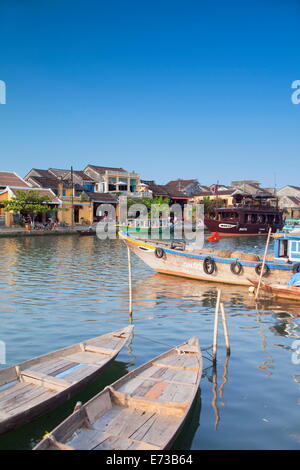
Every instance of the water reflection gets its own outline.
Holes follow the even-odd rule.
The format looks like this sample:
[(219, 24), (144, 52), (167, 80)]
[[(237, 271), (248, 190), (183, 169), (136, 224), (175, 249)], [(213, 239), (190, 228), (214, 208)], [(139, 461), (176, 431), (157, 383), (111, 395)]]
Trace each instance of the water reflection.
[[(297, 444), (291, 436), (299, 434), (298, 393), (299, 367), (291, 362), (292, 343), (299, 335), (300, 308), (297, 303), (285, 299), (263, 298), (257, 303), (246, 287), (210, 283), (156, 274), (136, 257), (132, 256), (133, 317), (134, 333), (127, 347), (123, 349), (104, 380), (89, 391), (93, 394), (122, 375), (172, 347), (195, 335), (199, 337), (206, 363), (195, 408), (176, 444), (178, 449), (225, 448), (283, 448), (295, 448)], [(0, 339), (6, 343), (7, 366), (121, 327), (128, 323), (128, 270), (126, 246), (120, 241), (101, 241), (94, 237), (71, 237), (1, 239), (0, 263), (2, 275), (0, 279), (0, 310), (1, 328)], [(71, 411), (79, 397), (75, 397), (71, 403), (9, 435), (0, 437), (0, 448), (29, 448), (45, 431), (53, 428)], [(228, 324), (231, 349), (230, 366), (225, 354), (225, 344), (221, 329), (219, 336), (218, 363), (214, 372), (209, 356), (213, 335), (214, 312), (218, 288), (221, 288)], [(218, 248), (239, 248), (251, 252), (263, 252), (265, 239), (243, 240), (240, 247), (238, 240), (226, 240)], [(268, 406), (268, 434), (261, 424)]]

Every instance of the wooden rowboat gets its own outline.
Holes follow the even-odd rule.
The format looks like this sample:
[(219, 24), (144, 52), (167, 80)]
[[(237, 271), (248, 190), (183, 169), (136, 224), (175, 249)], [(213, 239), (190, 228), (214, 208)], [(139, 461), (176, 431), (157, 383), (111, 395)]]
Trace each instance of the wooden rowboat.
[(78, 235), (81, 236), (92, 236), (96, 235), (96, 230), (91, 229), (91, 230), (89, 229), (87, 230), (77, 230)]
[(81, 390), (85, 385), (95, 379), (117, 355), (125, 344), (131, 334), (133, 327), (129, 326), (95, 338), (43, 355), (0, 371), (0, 434), (13, 430), (45, 412), (59, 405)]
[(198, 390), (202, 372), (202, 357), (197, 338), (193, 338), (132, 371), (105, 389), (89, 401), (85, 405), (77, 404), (72, 414), (37, 445), (34, 450), (60, 449), (65, 450), (157, 450), (169, 448), (178, 434), (184, 423)]
[[(300, 286), (289, 286), (284, 284), (274, 283), (267, 283), (262, 281), (260, 286), (260, 290), (261, 289), (270, 294), (278, 297), (285, 298), (293, 300), (300, 300)], [(259, 281), (254, 280), (250, 280), (253, 286), (257, 287), (259, 282)]]

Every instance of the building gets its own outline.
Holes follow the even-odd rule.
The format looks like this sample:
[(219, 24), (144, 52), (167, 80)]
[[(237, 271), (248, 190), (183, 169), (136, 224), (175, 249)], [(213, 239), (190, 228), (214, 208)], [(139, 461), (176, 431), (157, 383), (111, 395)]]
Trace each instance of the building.
[(4, 206), (1, 202), (10, 200), (18, 195), (18, 191), (37, 191), (40, 196), (46, 196), (50, 198), (50, 201), (46, 204), (54, 208), (49, 213), (37, 214), (36, 220), (40, 222), (46, 222), (47, 217), (52, 217), (56, 216), (56, 212), (54, 209), (59, 209), (61, 202), (51, 189), (37, 188), (32, 188), (27, 186), (21, 187), (12, 186), (8, 186), (5, 188), (0, 190), (0, 220), (1, 225), (5, 225), (6, 227), (10, 227), (21, 222), (22, 216), (26, 216), (25, 211), (20, 214), (16, 214), (11, 211), (8, 212), (4, 210)]
[(170, 189), (171, 193), (173, 191), (179, 191), (177, 192), (183, 193), (188, 196), (199, 193), (203, 190), (208, 189), (207, 187), (204, 187), (200, 185), (197, 179), (193, 179), (187, 180), (179, 179), (177, 180), (173, 180), (168, 182), (165, 186), (165, 187)]
[(140, 183), (140, 179), (139, 175), (134, 172), (128, 172), (122, 168), (118, 168), (98, 166), (89, 164), (84, 168), (83, 172), (92, 179), (95, 183), (95, 192), (99, 192), (103, 193), (108, 192), (117, 192), (128, 193), (128, 195), (137, 192), (137, 187)]

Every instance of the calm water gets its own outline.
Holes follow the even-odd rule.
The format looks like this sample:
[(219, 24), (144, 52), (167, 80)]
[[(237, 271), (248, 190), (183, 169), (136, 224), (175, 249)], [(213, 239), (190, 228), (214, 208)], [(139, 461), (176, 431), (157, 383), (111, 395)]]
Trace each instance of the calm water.
[[(293, 343), (300, 336), (299, 321), (300, 308), (297, 304), (281, 300), (269, 300), (256, 305), (247, 288), (222, 285), (222, 292), (226, 310), (231, 343), (231, 355), (227, 364), (221, 324), (220, 326), (217, 373), (214, 378), (208, 351), (204, 351), (204, 370), (199, 392), (190, 418), (174, 447), (178, 449), (298, 449), (300, 445), (300, 378), (299, 365), (292, 363)], [(124, 326), (128, 321), (127, 249), (121, 241), (101, 241), (93, 237), (54, 237), (1, 240), (0, 261), (1, 270), (0, 285), (0, 339), (6, 343), (6, 367), (33, 357)], [(214, 312), (217, 284), (187, 280), (156, 274), (132, 254), (133, 282), (134, 336), (130, 344), (121, 351), (117, 360), (98, 381), (68, 403), (14, 432), (0, 437), (0, 449), (28, 449), (69, 414), (78, 398), (85, 401), (113, 381), (153, 357), (195, 335), (199, 336), (203, 350), (212, 345)], [(221, 240), (216, 246), (259, 253), (264, 251), (265, 238), (258, 238)]]

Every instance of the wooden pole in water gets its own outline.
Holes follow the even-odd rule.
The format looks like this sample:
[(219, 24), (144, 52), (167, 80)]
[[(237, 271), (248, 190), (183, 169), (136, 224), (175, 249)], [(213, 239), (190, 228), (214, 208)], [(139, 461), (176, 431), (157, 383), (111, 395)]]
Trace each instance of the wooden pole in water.
[(270, 239), (272, 228), (270, 227), (269, 229), (268, 236), (266, 244), (265, 249), (262, 266), (261, 269), (258, 286), (257, 289), (255, 296), (255, 300), (258, 298), (260, 287), (262, 279), (264, 269), (265, 265), (266, 257), (268, 249)]
[(217, 363), (216, 362), (217, 350), (218, 330), (218, 321), (220, 304), (221, 294), (221, 290), (219, 289), (216, 291), (218, 292), (216, 304), (215, 313), (214, 329), (213, 344), (212, 352), (213, 360), (213, 364)]
[(224, 306), (223, 302), (221, 302), (220, 305), (221, 310), (224, 333), (226, 345), (227, 355), (230, 355), (230, 347), (228, 331), (226, 318)]
[(132, 321), (132, 286), (131, 267), (131, 262), (130, 249), (127, 245), (128, 261), (128, 268), (129, 286), (129, 309), (130, 321)]

